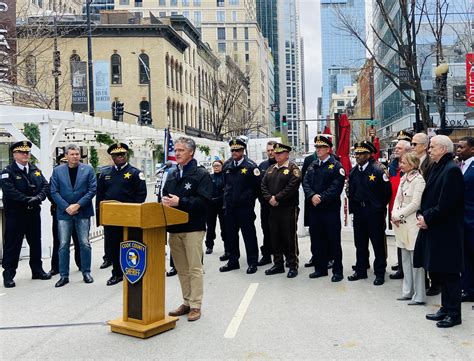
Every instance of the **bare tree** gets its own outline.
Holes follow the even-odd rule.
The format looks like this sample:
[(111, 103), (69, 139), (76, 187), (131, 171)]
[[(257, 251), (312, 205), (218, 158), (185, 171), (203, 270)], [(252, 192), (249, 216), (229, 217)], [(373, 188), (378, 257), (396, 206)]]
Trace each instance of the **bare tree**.
[(227, 132), (223, 134), (235, 136), (242, 135), (249, 136), (252, 132), (256, 131), (258, 132), (261, 126), (258, 121), (257, 116), (260, 106), (259, 106), (254, 109), (244, 109), (242, 115), (239, 117), (233, 117), (230, 121)]
[[(374, 47), (369, 46), (368, 40), (365, 29), (360, 28), (353, 16), (342, 8), (337, 8), (337, 14), (340, 22), (336, 27), (359, 40), (373, 59), (378, 69), (384, 74), (385, 78), (399, 90), (402, 96), (415, 106), (419, 112), (422, 130), (432, 126), (432, 122), (428, 109), (424, 92), (422, 86), (421, 78), (426, 62), (434, 53), (425, 54), (418, 59), (416, 47), (418, 43), (416, 39), (423, 26), (423, 21), (426, 17), (433, 33), (441, 42), (447, 11), (447, 0), (437, 0), (434, 6), (435, 12), (431, 14), (432, 8), (427, 9), (427, 0), (418, 1), (414, 0), (398, 0), (396, 4), (400, 10), (394, 18), (391, 5), (384, 0), (375, 0), (374, 5), (377, 11), (376, 21), (381, 22), (382, 26), (376, 26), (372, 23), (369, 27), (374, 37)], [(393, 52), (399, 55), (400, 61), (399, 67), (385, 61), (387, 52)], [(385, 27), (388, 29), (387, 33), (378, 30)], [(436, 14), (435, 21), (431, 15)]]

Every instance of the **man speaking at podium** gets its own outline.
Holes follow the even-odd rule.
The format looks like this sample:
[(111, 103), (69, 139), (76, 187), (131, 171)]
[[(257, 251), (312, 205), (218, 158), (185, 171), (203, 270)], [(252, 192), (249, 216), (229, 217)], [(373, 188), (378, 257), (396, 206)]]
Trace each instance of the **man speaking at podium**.
[(212, 198), (212, 180), (207, 170), (203, 167), (198, 165), (194, 157), (196, 145), (192, 138), (181, 137), (175, 141), (176, 160), (178, 167), (169, 174), (163, 190), (162, 203), (167, 206), (176, 208), (188, 213), (189, 217), (188, 223), (166, 227), (170, 235), (169, 240), (171, 252), (178, 274), (181, 286), (183, 298), (183, 304), (168, 314), (171, 316), (180, 316), (188, 314), (188, 321), (197, 321), (201, 316), (201, 306), (203, 294), (203, 271), (202, 267), (203, 247), (203, 240), (206, 228), (206, 211)]

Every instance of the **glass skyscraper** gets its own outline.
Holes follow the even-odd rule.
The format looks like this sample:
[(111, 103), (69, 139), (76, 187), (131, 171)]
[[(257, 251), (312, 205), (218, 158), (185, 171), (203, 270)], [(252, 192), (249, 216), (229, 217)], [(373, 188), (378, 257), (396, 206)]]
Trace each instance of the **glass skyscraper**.
[(346, 33), (336, 28), (339, 22), (335, 8), (339, 8), (344, 12), (350, 13), (351, 18), (357, 19), (359, 28), (365, 31), (365, 0), (320, 0), (321, 12), (321, 22), (322, 70), (323, 83), (322, 96), (322, 117), (329, 115), (332, 119), (333, 114), (329, 114), (330, 102), (332, 94), (339, 93), (343, 91), (344, 86), (352, 85), (355, 81), (357, 73), (364, 64), (366, 57), (366, 51), (362, 44), (357, 40)]

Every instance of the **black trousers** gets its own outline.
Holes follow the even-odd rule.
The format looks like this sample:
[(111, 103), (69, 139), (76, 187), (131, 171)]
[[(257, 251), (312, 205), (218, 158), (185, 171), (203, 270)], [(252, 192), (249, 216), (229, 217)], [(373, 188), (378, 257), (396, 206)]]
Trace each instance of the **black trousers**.
[(474, 229), (465, 227), (464, 235), (465, 239), (464, 248), (464, 264), (465, 268), (462, 273), (461, 286), (464, 293), (470, 296), (474, 296)]
[(104, 226), (104, 240), (106, 252), (108, 259), (112, 261), (112, 276), (123, 276), (120, 264), (120, 244), (123, 240), (123, 227), (115, 226)]
[(452, 273), (454, 274), (446, 273), (430, 272), (430, 276), (441, 286), (441, 311), (446, 312), (449, 316), (456, 317), (461, 317), (461, 279), (459, 273)]
[[(60, 243), (59, 239), (58, 226), (58, 220), (55, 211), (52, 216), (52, 224), (53, 242), (53, 246), (51, 262), (51, 269), (54, 270), (59, 271), (59, 258), (58, 254)], [(72, 236), (74, 247), (74, 257), (76, 265), (80, 270), (81, 267), (80, 248), (76, 229), (72, 226)]]
[(332, 210), (318, 209), (316, 206), (309, 208), (309, 228), (311, 243), (311, 250), (316, 271), (326, 273), (328, 261), (334, 259), (333, 269), (333, 274), (337, 274), (342, 275), (343, 271), (342, 258), (341, 233), (341, 219), (339, 210)]
[(242, 233), (246, 249), (247, 259), (248, 266), (256, 266), (258, 261), (258, 245), (255, 226), (254, 222), (256, 218), (254, 207), (228, 207), (225, 212), (226, 226), (229, 255), (229, 264), (234, 265), (239, 263), (240, 254), (239, 243), (239, 229)]
[(375, 257), (373, 268), (374, 267), (375, 276), (384, 277), (387, 263), (385, 228), (385, 211), (373, 211), (370, 207), (355, 206), (353, 223), (355, 247), (356, 247), (356, 272), (362, 275), (366, 274), (369, 267), (369, 238), (373, 248)]
[(267, 204), (261, 204), (260, 216), (261, 220), (261, 226), (263, 234), (263, 243), (260, 249), (261, 253), (263, 257), (271, 257), (272, 253), (272, 244), (270, 232), (269, 220), (269, 216), (270, 206)]
[(226, 236), (225, 229), (225, 218), (223, 206), (222, 202), (215, 203), (214, 202), (208, 207), (206, 224), (207, 228), (205, 243), (206, 247), (212, 249), (214, 246), (214, 240), (216, 239), (216, 235), (215, 228), (216, 230), (217, 217), (219, 220), (220, 227), (221, 233), (220, 231), (221, 238), (224, 243), (224, 250), (227, 254), (228, 250), (225, 247), (226, 242), (225, 241)]
[(41, 232), (41, 220), (39, 211), (30, 211), (25, 209), (14, 213), (6, 214), (4, 254), (3, 253), (2, 267), (4, 268), (3, 275), (4, 280), (13, 280), (16, 274), (23, 241), (25, 236), (30, 249), (29, 264), (33, 275), (38, 275), (44, 272), (42, 267)]
[(283, 267), (284, 263), (283, 255), (284, 255), (288, 263), (290, 269), (298, 269), (298, 258), (299, 252), (297, 234), (297, 228), (298, 206), (293, 206), (291, 207), (269, 207), (269, 223), (270, 237), (272, 246), (274, 265), (277, 266)]

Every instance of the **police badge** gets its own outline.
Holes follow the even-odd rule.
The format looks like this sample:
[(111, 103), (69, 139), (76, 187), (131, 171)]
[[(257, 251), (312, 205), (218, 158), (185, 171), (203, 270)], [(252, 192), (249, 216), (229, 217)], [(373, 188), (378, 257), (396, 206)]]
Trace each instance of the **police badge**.
[(120, 246), (120, 262), (123, 273), (127, 280), (132, 284), (138, 282), (143, 276), (145, 272), (146, 268), (146, 252), (147, 248), (146, 245), (136, 241), (123, 241)]

